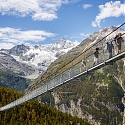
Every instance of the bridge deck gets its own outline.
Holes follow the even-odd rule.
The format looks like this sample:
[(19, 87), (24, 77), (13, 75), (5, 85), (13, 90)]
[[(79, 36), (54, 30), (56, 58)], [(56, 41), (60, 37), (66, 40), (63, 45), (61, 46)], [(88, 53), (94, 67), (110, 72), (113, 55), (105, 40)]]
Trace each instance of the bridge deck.
[[(72, 80), (81, 76), (94, 70), (96, 70), (105, 66), (105, 65), (109, 65), (111, 63), (123, 58), (125, 58), (125, 44), (122, 45), (122, 49), (121, 53), (117, 55), (113, 54), (113, 57), (109, 59), (107, 50), (105, 49), (106, 43), (106, 38), (112, 34), (112, 33), (116, 32), (116, 30), (123, 26), (125, 23), (123, 23), (123, 24), (107, 35), (98, 42), (97, 42), (93, 45), (86, 49), (85, 50), (78, 58), (82, 58), (84, 54), (86, 61), (86, 69), (83, 71), (82, 72), (83, 66), (81, 65), (81, 61), (78, 60), (80, 59), (76, 59), (77, 61), (78, 62), (74, 61), (76, 63), (72, 65), (72, 67), (68, 67), (68, 69), (67, 69), (60, 74), (62, 75), (59, 75), (41, 85), (39, 88), (37, 88), (31, 92), (16, 100), (7, 105), (0, 108), (0, 111), (3, 111), (13, 107), (19, 105), (32, 99), (37, 97), (42, 94), (59, 86)], [(93, 49), (94, 51), (96, 47), (100, 48), (100, 63), (94, 66), (93, 65)], [(115, 44), (115, 48), (117, 51), (117, 47)], [(125, 34), (123, 31), (123, 35)], [(67, 64), (68, 65), (70, 66), (71, 65)]]

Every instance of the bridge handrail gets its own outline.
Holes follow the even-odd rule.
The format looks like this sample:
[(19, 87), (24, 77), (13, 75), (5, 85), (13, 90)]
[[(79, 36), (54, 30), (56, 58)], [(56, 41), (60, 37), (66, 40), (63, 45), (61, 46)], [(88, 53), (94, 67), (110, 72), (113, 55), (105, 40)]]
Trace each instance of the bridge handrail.
[[(97, 68), (103, 65), (104, 64), (103, 62), (98, 65), (94, 67), (87, 66), (88, 69), (84, 70), (86, 71), (81, 72), (81, 65), (80, 68), (76, 66), (80, 64), (80, 61), (79, 61), (71, 66), (73, 66), (74, 67), (69, 67), (71, 68), (65, 70), (58, 75), (54, 77), (48, 81), (47, 81), (38, 88), (37, 88), (31, 92), (30, 92), (22, 97), (14, 101), (7, 105), (0, 108), (0, 111), (4, 111), (5, 110), (13, 107), (23, 103), (24, 102), (28, 101), (48, 91), (52, 89), (69, 81), (79, 76), (85, 74), (83, 73), (87, 73), (87, 72)], [(120, 53), (117, 57), (118, 60), (119, 56), (122, 57), (122, 56)], [(109, 34), (105, 36), (105, 38), (112, 33), (114, 32), (109, 33)], [(79, 55), (77, 55), (79, 56), (75, 58), (75, 59), (81, 56), (80, 55), (82, 55), (84, 52), (83, 53)], [(119, 28), (125, 24), (124, 22), (123, 24), (119, 26)], [(87, 59), (92, 56), (92, 54), (88, 56)], [(111, 60), (110, 58), (107, 62), (111, 61)], [(113, 60), (115, 60), (114, 56), (112, 59)], [(76, 68), (74, 69), (75, 71), (74, 73), (73, 68)], [(123, 53), (124, 55), (125, 57), (125, 52)], [(69, 70), (72, 68), (72, 71)], [(104, 39), (103, 37), (102, 41)], [(94, 44), (97, 45), (97, 44), (98, 43)], [(86, 49), (85, 53), (87, 51)], [(125, 34), (124, 32), (123, 34)], [(90, 59), (92, 59), (91, 57)], [(90, 66), (90, 63), (89, 64)]]
[[(82, 55), (88, 50), (103, 40), (108, 36), (111, 34), (124, 25), (125, 25), (125, 23), (122, 24), (115, 29), (111, 32), (105, 36), (100, 40), (91, 46), (92, 47), (87, 48), (87, 50), (85, 50), (75, 58), (69, 62), (60, 69), (61, 70), (66, 66), (71, 63), (76, 59)], [(93, 54), (92, 52), (90, 55), (84, 57), (87, 58)], [(82, 59), (80, 61), (75, 64), (71, 65), (73, 66), (77, 65)], [(61, 74), (66, 71), (70, 69), (71, 67), (70, 68), (65, 70), (62, 72), (61, 73)], [(124, 35), (125, 33), (121, 34)], [(58, 70), (57, 72), (59, 72)]]
[[(71, 63), (76, 59), (82, 55), (88, 50), (94, 46), (98, 43), (105, 39), (105, 38), (111, 34), (124, 25), (125, 25), (125, 23), (122, 24), (115, 29), (104, 37), (100, 40), (95, 43), (90, 47), (85, 50), (75, 58), (73, 58), (70, 62), (66, 63), (63, 67), (60, 67), (62, 68), (58, 70), (57, 73), (61, 70), (66, 66)], [(89, 56), (85, 57), (85, 58), (89, 58), (87, 57)], [(64, 72), (67, 70), (68, 70), (67, 68)], [(69, 70), (71, 68), (70, 66)], [(74, 63), (73, 66), (75, 65)], [(123, 35), (123, 34), (122, 33), (122, 35)], [(91, 55), (92, 55), (92, 54), (91, 53)], [(62, 72), (61, 71), (61, 73), (62, 73)], [(50, 76), (49, 75), (49, 77), (50, 77)], [(47, 78), (46, 77), (46, 79), (47, 79)]]

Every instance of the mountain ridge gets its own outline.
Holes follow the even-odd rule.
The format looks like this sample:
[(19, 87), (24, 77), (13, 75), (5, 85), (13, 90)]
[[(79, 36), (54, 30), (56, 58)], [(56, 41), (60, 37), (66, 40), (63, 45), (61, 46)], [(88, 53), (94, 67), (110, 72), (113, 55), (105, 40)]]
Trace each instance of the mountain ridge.
[[(27, 78), (34, 79), (36, 78), (46, 70), (50, 64), (60, 56), (64, 54), (71, 49), (79, 44), (79, 42), (77, 41), (71, 42), (73, 41), (66, 40), (62, 38), (60, 38), (57, 42), (53, 44), (39, 45), (30, 46), (20, 45), (14, 46), (13, 48), (9, 49), (1, 49), (0, 52), (7, 54), (7, 55), (12, 57), (17, 62), (25, 64), (31, 66), (34, 71), (30, 74), (29, 75), (24, 73), (24, 76)], [(2, 58), (1, 59), (2, 61)], [(25, 73), (25, 70), (24, 71)]]

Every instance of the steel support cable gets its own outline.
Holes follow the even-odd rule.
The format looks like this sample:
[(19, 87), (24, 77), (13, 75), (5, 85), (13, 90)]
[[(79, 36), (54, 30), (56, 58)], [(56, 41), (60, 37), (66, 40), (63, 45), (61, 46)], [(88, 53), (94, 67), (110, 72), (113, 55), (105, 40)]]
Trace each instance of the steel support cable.
[[(30, 100), (31, 99), (32, 99), (38, 96), (43, 93), (45, 93), (43, 92), (38, 92), (35, 90), (36, 91), (33, 96), (34, 97), (31, 97), (29, 98), (28, 95), (26, 95), (14, 101), (7, 105), (0, 108), (0, 111), (4, 111), (5, 110), (13, 107), (23, 103)], [(124, 51), (122, 55), (122, 53), (118, 55), (115, 57), (114, 58), (114, 59), (110, 59), (106, 62), (109, 62), (115, 59), (116, 58), (116, 59), (120, 57), (124, 58), (122, 57), (125, 56), (125, 52)], [(101, 66), (103, 66), (103, 63), (100, 64), (91, 68), (89, 68), (89, 71), (91, 71)], [(73, 79), (73, 78), (77, 78), (77, 77), (81, 76), (81, 74), (77, 75), (73, 76), (75, 77), (68, 79), (70, 80), (66, 80), (63, 82), (67, 82)], [(52, 88), (48, 88), (48, 90), (44, 91), (46, 92), (47, 91), (51, 89)], [(87, 73), (87, 71), (84, 73), (82, 73), (83, 76), (83, 74)], [(26, 98), (27, 96), (28, 98)]]
[[(34, 93), (28, 93), (28, 95), (24, 95), (24, 96), (14, 101), (7, 105), (0, 108), (0, 111), (4, 111), (3, 110), (11, 108), (15, 106), (23, 103), (24, 102), (29, 101), (29, 100), (34, 98), (41, 94), (53, 88), (54, 86), (51, 88), (48, 86), (48, 83), (50, 82), (45, 82), (47, 86), (45, 87), (47, 88), (44, 92), (38, 91), (39, 92), (35, 91), (38, 89), (36, 89), (32, 91)], [(122, 25), (121, 25), (110, 33), (104, 37), (99, 41), (98, 42), (98, 43), (103, 40), (104, 39), (109, 35), (125, 24), (124, 22)], [(76, 59), (77, 58), (85, 52), (91, 48), (95, 45), (97, 44), (97, 43), (95, 44), (94, 44), (88, 49), (81, 54), (74, 59)], [(73, 77), (76, 77), (74, 74)], [(74, 58), (73, 60), (70, 62), (73, 62)], [(80, 62), (75, 63), (77, 64)], [(42, 85), (40, 88), (43, 87)], [(63, 68), (62, 66), (61, 70)], [(75, 66), (74, 64), (73, 67)], [(63, 74), (65, 71), (62, 73)], [(50, 79), (49, 81), (51, 81)], [(30, 94), (30, 98), (29, 96)], [(67, 82), (67, 79), (66, 80)]]
[[(94, 54), (92, 53), (90, 54), (85, 58), (91, 57), (90, 56)], [(125, 33), (122, 34), (122, 35), (123, 36)], [(83, 54), (82, 52), (81, 56)], [(105, 47), (105, 46), (104, 45), (104, 47)]]
[[(125, 25), (125, 23), (122, 24), (111, 32), (104, 37), (100, 40), (94, 44), (90, 47), (85, 50), (75, 58), (73, 59), (61, 68), (61, 69), (64, 68), (64, 67), (72, 62), (73, 62), (73, 60), (77, 59), (79, 57), (83, 54), (88, 50), (94, 46), (98, 43), (105, 39), (105, 38), (111, 34), (124, 25)], [(58, 69), (57, 73), (59, 71)], [(66, 70), (68, 70), (67, 68)], [(91, 53), (91, 55), (92, 55), (92, 54)], [(88, 56), (87, 55), (87, 57), (88, 57)], [(73, 66), (74, 66), (74, 65), (73, 64)]]
[[(125, 24), (124, 22), (123, 24), (122, 24), (111, 32), (104, 37), (100, 40), (94, 44), (86, 50), (84, 51), (79, 55), (71, 61), (62, 67), (61, 69), (61, 71), (63, 67), (64, 69), (64, 67), (72, 62), (74, 62), (72, 61), (79, 57), (88, 50), (103, 40), (108, 36), (114, 32)], [(63, 71), (62, 74), (64, 73), (71, 68), (78, 64), (80, 61), (75, 64), (72, 63), (72, 67), (70, 67), (70, 68)], [(93, 54), (92, 52), (90, 55), (86, 57), (86, 59)], [(121, 34), (124, 35), (125, 33)], [(59, 76), (58, 74), (57, 76)], [(104, 48), (103, 47), (103, 49), (104, 49)], [(104, 54), (104, 53), (103, 52), (103, 54)]]
[[(75, 58), (74, 58), (69, 62), (62, 67), (60, 67), (62, 68), (58, 70), (57, 73), (61, 70), (66, 66), (72, 62), (83, 54), (91, 48), (103, 40), (108, 36), (111, 34), (124, 25), (125, 25), (125, 22), (119, 26), (111, 32), (104, 37), (102, 39), (95, 43), (90, 47), (85, 50)], [(87, 58), (93, 54), (92, 52), (90, 55), (85, 58)], [(73, 66), (69, 68), (71, 68), (76, 65), (74, 64), (71, 65)], [(67, 69), (62, 72), (61, 73), (65, 72), (67, 70), (69, 69)], [(49, 75), (47, 78), (50, 77)], [(125, 34), (125, 33), (124, 32), (124, 34)], [(122, 35), (123, 35), (123, 34), (122, 33)], [(58, 75), (57, 74), (57, 76), (58, 76)]]

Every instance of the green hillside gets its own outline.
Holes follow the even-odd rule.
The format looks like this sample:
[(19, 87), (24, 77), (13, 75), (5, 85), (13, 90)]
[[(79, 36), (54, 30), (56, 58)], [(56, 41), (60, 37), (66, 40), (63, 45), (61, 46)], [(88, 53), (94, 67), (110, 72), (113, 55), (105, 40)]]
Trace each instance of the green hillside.
[[(122, 103), (122, 99), (124, 95), (123, 87), (124, 89), (125, 87), (125, 60), (124, 58), (111, 64), (106, 65), (102, 68), (88, 73), (88, 74), (84, 75), (54, 89), (38, 97), (38, 101), (39, 100), (45, 103), (50, 106), (55, 107), (59, 110), (70, 113), (71, 114), (85, 119), (91, 123), (91, 124), (110, 125), (121, 125), (123, 120), (123, 111), (124, 107)], [(35, 79), (32, 85), (28, 87), (27, 92), (31, 91), (48, 81), (61, 74), (65, 71), (70, 69), (74, 65), (79, 62), (85, 57), (82, 53), (84, 49), (87, 45), (87, 43), (94, 41), (96, 38), (91, 37), (84, 40), (80, 44), (80, 45), (67, 52), (67, 53), (61, 56), (50, 65), (44, 74), (40, 75), (37, 79)], [(91, 55), (94, 50), (90, 50), (93, 51), (89, 53), (85, 52), (89, 55)], [(88, 60), (93, 60), (93, 59), (92, 55)]]
[(1, 86), (13, 89), (20, 92), (24, 92), (24, 91), (27, 87), (31, 81), (22, 77), (20, 77), (17, 75), (8, 71), (6, 71), (0, 70), (0, 86)]
[[(13, 108), (6, 111), (0, 112), (0, 125), (90, 125), (90, 124), (83, 120), (78, 118), (61, 112), (57, 110), (40, 103), (38, 101), (32, 100), (28, 102), (26, 102), (26, 103)], [(18, 92), (6, 88), (0, 87), (0, 107), (5, 105), (9, 103), (15, 99), (19, 98), (21, 95), (20, 93), (16, 93)]]

